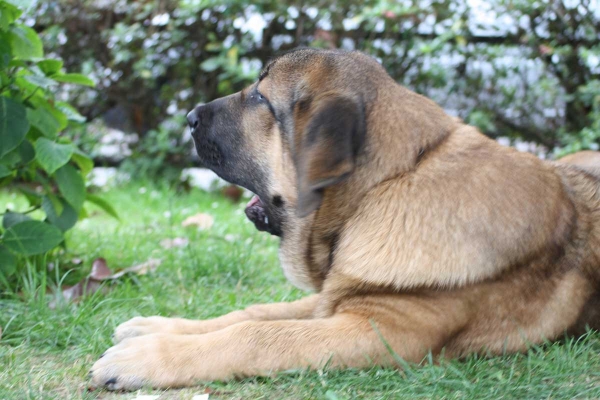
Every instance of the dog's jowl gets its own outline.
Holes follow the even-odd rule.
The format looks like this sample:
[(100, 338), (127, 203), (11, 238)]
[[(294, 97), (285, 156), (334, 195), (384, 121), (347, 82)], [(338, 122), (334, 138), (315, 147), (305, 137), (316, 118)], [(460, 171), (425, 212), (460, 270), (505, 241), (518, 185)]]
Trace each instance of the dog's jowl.
[(144, 385), (165, 388), (308, 367), (319, 368), (325, 363), (338, 368), (396, 364), (388, 346), (405, 361), (420, 362), (429, 352), (446, 357), (460, 357), (473, 352), (489, 354), (525, 350), (528, 345), (555, 339), (568, 332), (578, 334), (587, 326), (600, 329), (600, 175), (579, 162), (547, 162), (500, 145), (446, 113), (432, 101), (396, 84), (376, 61), (361, 53), (304, 49), (291, 52), (271, 62), (252, 85), (242, 91), (196, 108), (187, 115), (200, 160), (224, 179), (256, 193), (245, 212), (258, 229), (280, 237), (280, 261), (284, 273), (291, 283), (313, 293), (296, 302), (257, 305), (211, 320), (199, 321), (153, 317), (132, 319), (116, 328), (115, 343), (91, 368), (92, 384), (113, 389), (134, 389)]

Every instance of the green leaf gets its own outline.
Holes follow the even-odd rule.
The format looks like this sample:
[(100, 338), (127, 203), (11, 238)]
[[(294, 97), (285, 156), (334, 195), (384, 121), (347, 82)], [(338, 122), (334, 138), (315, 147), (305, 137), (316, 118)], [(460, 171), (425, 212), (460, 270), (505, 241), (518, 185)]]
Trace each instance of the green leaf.
[(56, 227), (44, 222), (31, 220), (19, 223), (6, 230), (3, 237), (3, 243), (6, 248), (16, 253), (28, 256), (44, 253), (51, 250), (60, 244), (63, 240), (63, 233)]
[(51, 139), (55, 139), (59, 131), (60, 125), (59, 121), (55, 118), (51, 112), (44, 108), (37, 108), (35, 109), (27, 108), (27, 118), (30, 124), (36, 128), (45, 136)]
[(80, 150), (76, 148), (72, 156), (72, 160), (76, 163), (84, 177), (88, 175), (94, 167), (94, 163), (92, 159), (87, 155)]
[(31, 74), (29, 75), (24, 75), (23, 78), (34, 85), (38, 87), (40, 87), (44, 89), (48, 89), (53, 87), (57, 85), (57, 82), (54, 80), (44, 76), (39, 76)]
[(41, 97), (35, 96), (29, 101), (35, 109), (43, 108), (51, 114), (57, 120), (59, 128), (58, 127), (59, 133), (62, 129), (67, 128), (68, 122), (67, 116), (62, 112), (62, 107), (57, 106), (60, 103), (49, 103), (48, 99)]
[(5, 31), (9, 29), (10, 24), (14, 22), (21, 14), (21, 11), (14, 5), (4, 2), (0, 2), (0, 29)]
[(60, 110), (64, 114), (68, 120), (73, 122), (82, 123), (86, 122), (87, 118), (83, 116), (73, 107), (65, 102), (55, 102), (56, 109)]
[(4, 214), (2, 222), (3, 229), (7, 229), (17, 224), (22, 222), (31, 220), (31, 218), (25, 214), (8, 211)]
[(43, 207), (43, 203), (44, 197), (48, 198), (52, 204), (56, 214), (58, 215), (61, 214), (64, 208), (62, 199), (59, 199), (56, 195), (49, 193), (46, 196), (43, 196), (42, 201), (42, 209)]
[(22, 195), (26, 197), (28, 202), (29, 202), (30, 206), (37, 206), (41, 205), (41, 198), (42, 196), (34, 190), (26, 186), (21, 186), (16, 189), (22, 194)]
[(0, 69), (4, 68), (9, 64), (12, 57), (12, 50), (8, 41), (9, 36), (6, 32), (2, 32), (0, 27)]
[(82, 74), (74, 73), (69, 73), (65, 74), (57, 74), (53, 76), (53, 79), (59, 82), (70, 83), (92, 87), (95, 87), (95, 82), (90, 78)]
[(112, 206), (112, 205), (105, 200), (97, 196), (90, 194), (88, 194), (86, 200), (96, 205), (113, 217), (118, 220), (120, 220), (120, 219), (117, 212), (116, 211)]
[(17, 149), (20, 159), (21, 164), (27, 164), (33, 160), (35, 159), (36, 154), (33, 146), (28, 140), (24, 140), (19, 146)]
[(63, 61), (58, 59), (46, 59), (37, 63), (38, 66), (41, 70), (47, 76), (51, 76), (59, 72), (63, 66)]
[(48, 221), (49, 221), (63, 232), (65, 232), (73, 227), (76, 223), (78, 219), (78, 214), (66, 201), (62, 200), (62, 204), (61, 211), (57, 210), (53, 202), (48, 196), (44, 196), (42, 200), (42, 208), (46, 214)]
[(12, 171), (8, 168), (5, 166), (0, 164), (0, 179), (11, 175), (12, 173)]
[(16, 258), (5, 246), (0, 245), (0, 274), (4, 274), (4, 277), (8, 277), (12, 275), (16, 272), (16, 265), (17, 267)]
[(29, 128), (29, 123), (26, 118), (26, 109), (23, 105), (0, 95), (0, 158), (18, 146), (24, 138)]
[(69, 161), (74, 151), (74, 146), (70, 144), (60, 144), (45, 138), (40, 138), (35, 142), (36, 157), (37, 161), (48, 174), (52, 174)]
[(34, 60), (43, 57), (43, 46), (41, 40), (33, 29), (23, 25), (20, 24), (11, 26), (10, 31), (10, 42), (13, 56), (18, 59), (25, 60)]
[(81, 210), (85, 197), (85, 184), (83, 179), (79, 172), (71, 165), (67, 164), (56, 171), (56, 180), (60, 191), (69, 204), (78, 212)]

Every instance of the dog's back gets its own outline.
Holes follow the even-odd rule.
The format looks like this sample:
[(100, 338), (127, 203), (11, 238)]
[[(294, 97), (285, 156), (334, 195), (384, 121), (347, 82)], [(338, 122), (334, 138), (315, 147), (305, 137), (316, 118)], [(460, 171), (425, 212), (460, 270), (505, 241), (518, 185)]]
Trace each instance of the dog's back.
[(586, 328), (600, 329), (600, 152), (590, 151), (582, 151), (561, 158), (555, 164), (566, 185), (570, 190), (571, 199), (575, 205), (579, 214), (577, 232), (578, 236), (585, 236), (589, 250), (588, 254), (590, 258), (584, 267), (585, 273), (596, 286), (596, 293), (585, 305), (577, 322), (570, 330), (574, 333), (579, 334), (584, 332)]
[(600, 152), (585, 150), (587, 151), (582, 151), (568, 155), (558, 160), (558, 162), (576, 166), (577, 167), (584, 170), (589, 173), (594, 175), (600, 179)]

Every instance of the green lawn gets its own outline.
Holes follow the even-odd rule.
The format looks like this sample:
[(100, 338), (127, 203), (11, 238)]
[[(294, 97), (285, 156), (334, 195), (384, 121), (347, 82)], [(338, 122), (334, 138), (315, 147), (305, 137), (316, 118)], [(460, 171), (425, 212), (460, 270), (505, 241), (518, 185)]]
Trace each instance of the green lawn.
[[(99, 292), (75, 304), (60, 303), (54, 310), (47, 306), (52, 295), (43, 296), (33, 288), (39, 285), (40, 275), (31, 274), (28, 287), (18, 295), (3, 293), (0, 298), (0, 325), (4, 330), (0, 345), (0, 399), (133, 399), (137, 395), (129, 393), (87, 392), (86, 374), (96, 358), (111, 345), (111, 333), (117, 325), (135, 316), (161, 315), (203, 319), (216, 316), (254, 303), (297, 299), (303, 294), (286, 282), (277, 262), (277, 239), (256, 231), (243, 214), (244, 203), (234, 205), (219, 196), (197, 191), (178, 193), (153, 185), (130, 184), (109, 191), (103, 195), (116, 206), (121, 217), (120, 223), (99, 212), (93, 212), (90, 218), (81, 222), (68, 234), (68, 252), (59, 258), (64, 262), (77, 258), (82, 259), (87, 273), (94, 258), (104, 256), (112, 269), (124, 268), (151, 258), (162, 258), (162, 265), (149, 275), (125, 277), (108, 286), (108, 292)], [(569, 398), (600, 398), (600, 333), (590, 333), (585, 337), (534, 348), (526, 354), (492, 358), (476, 357), (437, 365), (425, 360), (422, 365), (402, 372), (390, 369), (382, 369), (285, 373), (273, 378), (258, 378), (232, 382), (204, 384), (196, 388), (161, 392), (161, 399), (191, 399), (193, 395), (209, 390), (211, 399), (319, 399), (512, 398), (516, 399)], [(180, 227), (183, 219), (200, 212), (211, 214), (215, 219), (214, 227), (205, 231)], [(159, 244), (164, 238), (187, 237), (191, 243), (186, 247), (165, 249)], [(20, 201), (5, 193), (0, 193), (0, 203)], [(72, 273), (64, 281), (76, 279)], [(142, 394), (153, 394), (151, 390), (142, 390)]]

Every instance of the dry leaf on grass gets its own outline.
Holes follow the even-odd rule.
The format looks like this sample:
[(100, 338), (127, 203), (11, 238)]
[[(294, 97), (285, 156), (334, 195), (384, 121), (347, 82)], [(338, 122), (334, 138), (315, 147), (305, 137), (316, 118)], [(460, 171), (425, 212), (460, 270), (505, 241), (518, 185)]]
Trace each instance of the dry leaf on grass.
[(150, 259), (143, 263), (129, 267), (114, 274), (104, 279), (115, 279), (119, 278), (124, 275), (130, 273), (134, 273), (138, 275), (144, 275), (155, 270), (161, 265), (162, 260), (158, 259)]
[[(129, 273), (134, 273), (138, 275), (144, 275), (156, 269), (161, 263), (161, 259), (150, 259), (146, 262), (129, 267), (113, 274), (108, 267), (105, 258), (99, 258), (94, 260), (90, 274), (85, 278), (73, 286), (63, 286), (61, 294), (64, 300), (69, 301), (74, 301), (87, 294), (92, 294), (99, 290), (102, 286), (102, 282), (110, 280), (115, 280)], [(52, 300), (49, 305), (50, 308), (56, 308), (56, 301)], [(109, 290), (106, 286), (102, 290)]]
[(199, 228), (197, 229), (203, 230), (210, 229), (214, 223), (214, 219), (211, 215), (203, 213), (199, 213), (189, 217), (185, 219), (182, 223), (182, 227), (195, 226)]
[(189, 244), (189, 240), (186, 238), (176, 237), (178, 238), (170, 239), (165, 239), (160, 242), (161, 246), (166, 249), (170, 249), (176, 247), (185, 247)]
[(235, 203), (239, 202), (244, 192), (242, 191), (244, 190), (239, 187), (234, 185), (229, 185), (221, 190), (222, 195)]

